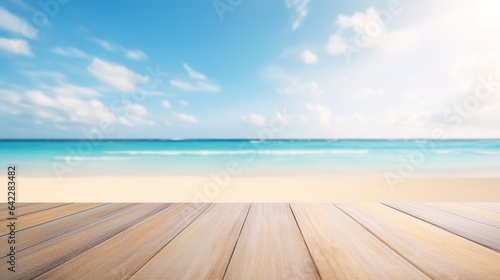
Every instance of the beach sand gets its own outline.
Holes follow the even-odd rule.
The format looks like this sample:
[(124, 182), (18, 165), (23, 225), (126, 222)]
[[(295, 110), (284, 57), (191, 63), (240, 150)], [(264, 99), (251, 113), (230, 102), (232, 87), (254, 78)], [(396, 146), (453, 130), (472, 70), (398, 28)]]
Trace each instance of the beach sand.
[(360, 178), (321, 176), (298, 176), (286, 177), (282, 176), (236, 177), (184, 176), (102, 176), (70, 177), (59, 180), (57, 178), (20, 176), (17, 183), (17, 202), (24, 202), (253, 202), (373, 202), (388, 201), (417, 202), (470, 201), (483, 202), (500, 201), (500, 178), (416, 178), (403, 180), (396, 185), (391, 185), (383, 178)]

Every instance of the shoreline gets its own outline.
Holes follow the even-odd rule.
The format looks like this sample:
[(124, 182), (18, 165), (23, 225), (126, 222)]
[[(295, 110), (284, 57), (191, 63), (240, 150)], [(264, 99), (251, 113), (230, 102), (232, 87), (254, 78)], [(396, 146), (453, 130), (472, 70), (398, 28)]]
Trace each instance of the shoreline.
[[(37, 177), (21, 176), (17, 178), (17, 203), (44, 202), (185, 202), (191, 203), (268, 202), (292, 202), (301, 203), (324, 202), (461, 202), (467, 201), (482, 202), (500, 201), (500, 178), (413, 178), (404, 180), (395, 185), (391, 185), (383, 178), (378, 177), (362, 178), (331, 176), (294, 176), (290, 177), (280, 176), (235, 176), (231, 177), (222, 175), (217, 177), (203, 176), (98, 176), (68, 177), (60, 181), (54, 177)], [(0, 202), (6, 202), (4, 197)]]

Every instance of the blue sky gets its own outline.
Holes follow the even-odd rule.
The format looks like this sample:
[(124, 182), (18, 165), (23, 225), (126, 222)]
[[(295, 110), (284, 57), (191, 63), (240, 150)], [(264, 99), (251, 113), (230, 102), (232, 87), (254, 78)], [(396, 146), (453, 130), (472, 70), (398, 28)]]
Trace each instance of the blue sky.
[(442, 138), (500, 138), (500, 99), (499, 76), (500, 21), (495, 13), (500, 6), (495, 0), (465, 1), (358, 1), (351, 3), (324, 0), (242, 1), (103, 1), (98, 4), (74, 0), (48, 0), (30, 3), (19, 0), (5, 0), (0, 6), (0, 138), (84, 138), (90, 135), (109, 138), (431, 138), (436, 133)]

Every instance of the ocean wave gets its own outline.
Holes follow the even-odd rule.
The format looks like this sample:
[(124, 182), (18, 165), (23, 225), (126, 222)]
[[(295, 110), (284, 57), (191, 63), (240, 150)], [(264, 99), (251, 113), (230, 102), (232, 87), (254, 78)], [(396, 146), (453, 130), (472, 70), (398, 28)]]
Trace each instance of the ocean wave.
[(500, 154), (500, 150), (474, 150), (476, 151), (472, 151), (477, 154), (490, 155), (498, 155)]
[(348, 150), (338, 149), (336, 150), (224, 150), (218, 151), (214, 150), (178, 151), (111, 151), (107, 151), (104, 153), (111, 154), (120, 154), (136, 156), (137, 155), (151, 155), (174, 156), (185, 155), (202, 156), (225, 155), (315, 155), (338, 154), (354, 154), (358, 155), (363, 154), (368, 154), (370, 150)]
[[(131, 158), (125, 157), (91, 157), (73, 156), (69, 156), (69, 159), (72, 161), (113, 161), (128, 160)], [(55, 159), (53, 160), (67, 160), (68, 158), (68, 156), (57, 156), (53, 158)]]
[(434, 153), (437, 154), (449, 154), (455, 152), (451, 150), (435, 150)]

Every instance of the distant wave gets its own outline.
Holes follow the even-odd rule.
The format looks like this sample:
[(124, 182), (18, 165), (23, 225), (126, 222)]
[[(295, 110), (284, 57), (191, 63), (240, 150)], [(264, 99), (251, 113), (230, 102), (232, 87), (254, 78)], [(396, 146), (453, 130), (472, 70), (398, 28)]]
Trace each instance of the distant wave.
[(473, 151), (474, 153), (486, 155), (500, 155), (500, 150), (477, 150)]
[[(131, 158), (125, 157), (90, 157), (74, 156), (70, 156), (69, 159), (73, 161), (113, 161), (128, 160)], [(57, 156), (53, 158), (56, 160), (66, 160), (67, 158), (67, 156)]]
[(437, 154), (449, 154), (455, 152), (451, 150), (435, 150), (434, 153)]
[(156, 155), (169, 156), (188, 155), (201, 156), (224, 155), (254, 155), (252, 154), (261, 155), (312, 155), (335, 154), (368, 154), (370, 150), (350, 150), (338, 149), (336, 150), (225, 150), (217, 151), (213, 150), (179, 151), (111, 151), (107, 151), (104, 153), (111, 154), (140, 155)]

